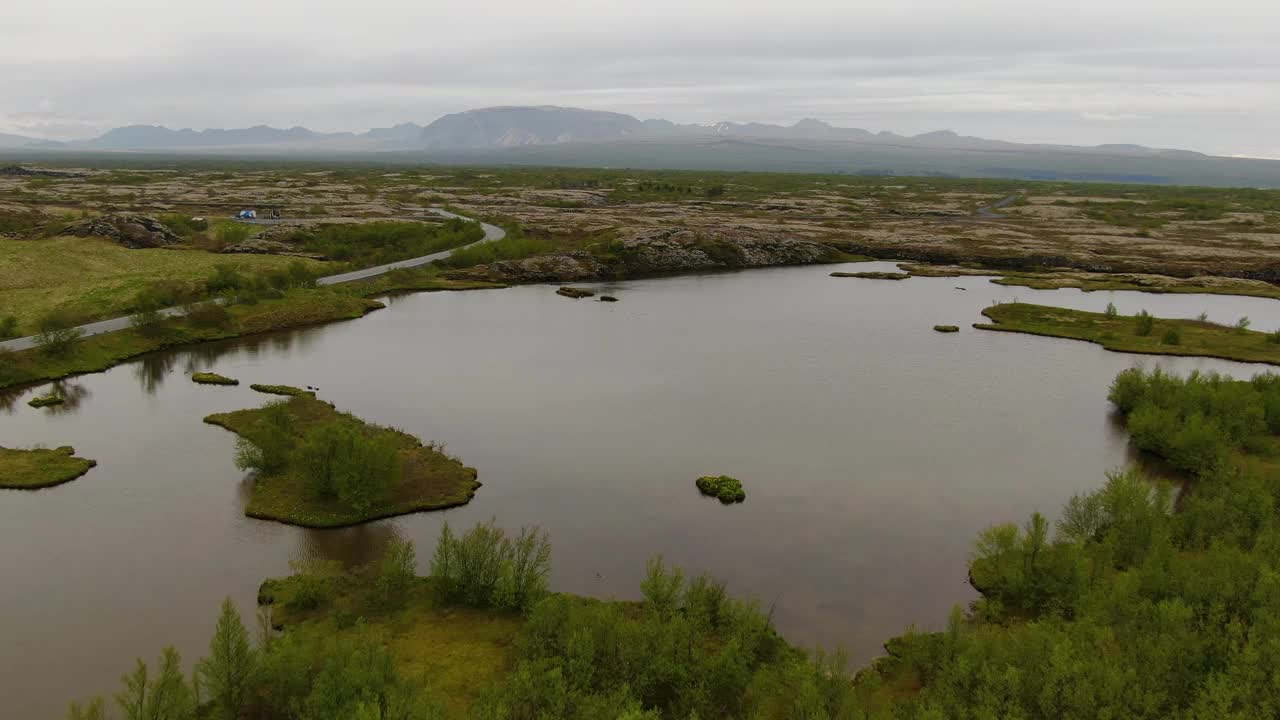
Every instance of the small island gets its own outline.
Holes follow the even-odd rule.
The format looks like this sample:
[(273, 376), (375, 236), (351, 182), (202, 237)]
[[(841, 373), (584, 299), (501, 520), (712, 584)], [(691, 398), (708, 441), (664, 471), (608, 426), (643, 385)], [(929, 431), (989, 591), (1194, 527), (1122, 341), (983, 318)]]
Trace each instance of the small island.
[(239, 380), (227, 377), (219, 374), (208, 372), (194, 373), (191, 377), (192, 381), (199, 384), (226, 386), (235, 386), (239, 385)]
[(899, 272), (892, 272), (873, 271), (869, 272), (834, 272), (830, 273), (830, 277), (888, 280), (904, 280), (911, 277), (911, 273)]
[(745, 493), (739, 480), (722, 474), (721, 476), (703, 476), (697, 479), (696, 485), (702, 494), (719, 499), (721, 503), (726, 504), (739, 503), (745, 501)]
[(73, 448), (68, 445), (54, 449), (12, 449), (0, 447), (0, 488), (30, 490), (56, 486), (81, 477), (98, 464), (94, 460), (77, 457)]
[(257, 408), (207, 416), (204, 422), (225, 428), (239, 435), (236, 463), (240, 468), (255, 471), (253, 493), (244, 512), (252, 517), (312, 528), (342, 527), (415, 512), (453, 507), (469, 503), (479, 485), (476, 471), (435, 447), (399, 430), (378, 426), (337, 410), (332, 405), (305, 394)]
[(559, 288), (555, 293), (562, 296), (577, 299), (591, 297), (595, 295), (593, 291), (585, 289), (565, 286)]
[(37, 396), (28, 401), (28, 405), (34, 408), (41, 408), (59, 405), (65, 403), (65, 398), (55, 390), (52, 390), (45, 395)]
[(315, 392), (287, 385), (251, 384), (250, 389), (261, 393), (293, 397), (315, 397)]
[(940, 333), (955, 333), (959, 331), (959, 327), (954, 325), (934, 325), (933, 330)]
[(1227, 326), (1199, 319), (1161, 319), (1144, 312), (1131, 316), (1120, 315), (1113, 310), (1098, 313), (1025, 303), (1005, 303), (986, 308), (981, 313), (993, 322), (974, 324), (978, 329), (1021, 333), (1088, 341), (1112, 351), (1146, 354), (1197, 356), (1280, 365), (1280, 333), (1248, 330), (1249, 318), (1242, 318), (1235, 325)]

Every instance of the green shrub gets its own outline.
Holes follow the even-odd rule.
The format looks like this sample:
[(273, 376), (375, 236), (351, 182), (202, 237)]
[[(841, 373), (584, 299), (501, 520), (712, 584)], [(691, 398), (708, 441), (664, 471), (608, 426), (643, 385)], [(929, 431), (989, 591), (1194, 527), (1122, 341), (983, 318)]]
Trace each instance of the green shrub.
[(189, 306), (185, 310), (184, 316), (187, 321), (198, 327), (219, 328), (228, 328), (232, 322), (232, 318), (227, 309), (217, 302), (209, 301)]
[(1243, 334), (1247, 331), (1251, 323), (1250, 319), (1247, 317), (1241, 317), (1234, 326), (1235, 329), (1238, 333)]
[(1118, 309), (1116, 307), (1113, 302), (1109, 302), (1106, 307), (1104, 314), (1107, 319), (1115, 319), (1119, 317)]
[(742, 502), (745, 500), (745, 492), (739, 480), (725, 475), (720, 476), (704, 476), (697, 479), (695, 483), (700, 492), (704, 495), (718, 498), (722, 503), (727, 504)]
[(430, 577), (434, 595), (441, 603), (526, 611), (547, 593), (547, 579), (550, 569), (550, 545), (546, 535), (537, 528), (522, 528), (514, 542), (491, 520), (487, 523), (478, 523), (460, 538), (456, 538), (446, 522), (442, 531), (431, 564)]
[(1181, 345), (1181, 336), (1180, 329), (1175, 325), (1174, 325), (1167, 328), (1164, 332), (1161, 339), (1162, 344), (1171, 345)]
[(13, 316), (0, 317), (0, 340), (10, 339), (16, 337), (18, 333), (18, 325), (17, 318)]
[(299, 465), (313, 491), (319, 496), (334, 498), (345, 507), (364, 513), (385, 500), (388, 493), (400, 481), (401, 467), (398, 453), (395, 448), (363, 434), (346, 424), (338, 422), (319, 426), (308, 432), (298, 450)]

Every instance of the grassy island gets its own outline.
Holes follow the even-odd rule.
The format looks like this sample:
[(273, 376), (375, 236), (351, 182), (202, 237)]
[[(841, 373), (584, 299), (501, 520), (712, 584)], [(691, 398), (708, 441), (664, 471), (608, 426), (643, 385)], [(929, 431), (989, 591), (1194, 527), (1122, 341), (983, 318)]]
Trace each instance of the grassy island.
[(54, 486), (79, 478), (96, 466), (96, 461), (75, 456), (75, 450), (67, 445), (56, 449), (34, 449), (28, 450), (0, 448), (0, 488), (17, 489), (36, 489)]
[(34, 408), (41, 408), (59, 405), (65, 403), (65, 398), (54, 389), (48, 393), (35, 397), (28, 401), (28, 405)]
[(314, 392), (287, 385), (251, 384), (251, 389), (260, 393), (294, 397), (301, 397), (303, 396), (312, 397), (316, 396)]
[(453, 507), (469, 502), (479, 486), (475, 470), (404, 432), (367, 423), (307, 394), (254, 409), (211, 415), (204, 421), (228, 429), (240, 436), (236, 463), (241, 467), (258, 471), (254, 491), (245, 511), (248, 516), (308, 527), (342, 527), (409, 513)]
[(235, 386), (239, 385), (239, 380), (220, 375), (215, 373), (204, 372), (194, 373), (191, 378), (193, 382), (200, 384), (229, 386)]
[(1275, 334), (1247, 330), (1247, 318), (1235, 326), (1225, 326), (1202, 320), (1180, 319), (1160, 319), (1141, 313), (1136, 316), (1121, 316), (1113, 312), (1097, 313), (1023, 303), (1010, 303), (987, 307), (982, 313), (993, 322), (974, 324), (975, 328), (1081, 340), (1101, 344), (1106, 350), (1146, 354), (1200, 356), (1248, 362), (1280, 364), (1280, 336)]
[(565, 286), (557, 289), (556, 294), (574, 299), (580, 299), (595, 296), (594, 292), (590, 290)]
[(959, 327), (954, 325), (936, 325), (932, 327), (936, 332), (943, 333), (955, 333), (959, 331)]
[(873, 271), (871, 272), (831, 272), (830, 277), (888, 280), (904, 280), (911, 277), (911, 273), (901, 272), (893, 272)]
[(729, 476), (704, 476), (697, 479), (696, 486), (703, 495), (715, 497), (725, 504), (737, 503), (745, 501), (745, 494), (740, 481)]

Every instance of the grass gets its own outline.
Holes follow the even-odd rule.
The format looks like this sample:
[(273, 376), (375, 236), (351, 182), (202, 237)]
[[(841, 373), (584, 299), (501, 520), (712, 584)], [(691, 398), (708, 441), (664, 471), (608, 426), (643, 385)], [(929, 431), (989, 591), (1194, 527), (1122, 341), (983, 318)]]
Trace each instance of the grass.
[(745, 493), (739, 480), (728, 476), (704, 476), (696, 479), (696, 486), (703, 495), (715, 497), (723, 504), (739, 503), (745, 501)]
[(942, 333), (955, 333), (959, 331), (959, 327), (954, 325), (934, 325), (933, 328), (936, 331)]
[(144, 334), (132, 329), (86, 338), (75, 343), (71, 352), (64, 356), (49, 355), (38, 348), (19, 352), (0, 354), (0, 388), (31, 383), (108, 369), (120, 362), (146, 353), (177, 346), (360, 317), (375, 309), (383, 307), (381, 303), (335, 289), (292, 290), (279, 299), (265, 300), (251, 306), (233, 306), (229, 308), (229, 322), (224, 325), (198, 325), (184, 318), (166, 321), (163, 334)]
[(65, 446), (54, 449), (42, 449), (20, 450), (0, 447), (0, 488), (17, 489), (36, 489), (54, 486), (79, 478), (96, 466), (96, 461), (75, 456), (73, 447)]
[(41, 408), (63, 404), (65, 400), (55, 389), (44, 395), (37, 396), (28, 401), (28, 405), (34, 408)]
[(230, 386), (234, 386), (239, 385), (239, 380), (220, 375), (215, 373), (205, 372), (194, 373), (191, 377), (192, 381), (199, 384)]
[[(291, 418), (295, 442), (300, 442), (307, 431), (325, 424), (340, 423), (356, 426), (362, 433), (374, 436), (397, 448), (401, 464), (401, 480), (385, 499), (365, 513), (358, 513), (330, 499), (314, 496), (305, 478), (297, 469), (258, 476), (246, 512), (248, 516), (312, 528), (342, 527), (415, 512), (448, 508), (469, 503), (479, 486), (474, 469), (466, 467), (456, 459), (404, 432), (371, 424), (335, 409), (329, 404), (308, 396), (296, 396), (284, 402)], [(259, 408), (207, 416), (204, 422), (225, 428), (253, 442), (259, 436), (264, 410)]]
[(834, 272), (830, 274), (832, 277), (889, 280), (904, 280), (910, 278), (911, 274), (903, 272), (887, 272), (878, 271), (874, 272)]
[(311, 391), (301, 389), (293, 386), (283, 385), (253, 384), (249, 387), (255, 391), (262, 393), (267, 394), (295, 397), (315, 397), (315, 393)]
[(1280, 287), (1260, 282), (1217, 277), (1208, 282), (1194, 278), (1189, 279), (1169, 277), (1162, 281), (1139, 279), (1123, 274), (1101, 278), (1069, 273), (1055, 274), (1017, 274), (1009, 273), (990, 281), (996, 284), (1008, 286), (1020, 286), (1036, 289), (1076, 288), (1085, 292), (1104, 291), (1134, 291), (1158, 294), (1177, 293), (1237, 295), (1280, 299)]
[[(139, 292), (155, 281), (199, 281), (212, 274), (214, 265), (232, 263), (251, 273), (284, 268), (296, 258), (261, 255), (220, 255), (197, 250), (171, 249), (129, 250), (103, 239), (70, 237), (24, 240), (0, 237), (0, 307), (17, 318), (21, 334), (33, 334), (36, 321), (55, 309), (63, 309), (88, 321), (125, 315), (135, 310), (134, 303)], [(310, 269), (322, 266), (314, 261), (304, 261)]]
[[(1099, 344), (1110, 351), (1166, 355), (1200, 356), (1280, 365), (1280, 345), (1270, 341), (1270, 334), (1224, 326), (1200, 320), (1174, 319), (1155, 319), (1150, 334), (1139, 335), (1137, 318), (1122, 316), (1110, 318), (1103, 314), (1023, 303), (1008, 303), (985, 308), (982, 313), (993, 322), (974, 324), (975, 328), (1082, 340)], [(1176, 343), (1166, 342), (1175, 335), (1179, 338)]]
[(270, 608), (273, 623), (286, 632), (339, 637), (359, 630), (343, 616), (361, 616), (365, 628), (384, 636), (402, 674), (410, 678), (426, 678), (435, 694), (448, 704), (451, 717), (464, 717), (483, 689), (501, 679), (513, 665), (516, 643), (524, 627), (522, 615), (457, 607), (438, 607), (432, 598), (429, 581), (418, 577), (403, 598), (403, 605), (396, 609), (381, 608), (372, 595), (367, 569), (356, 569), (346, 573), (335, 573), (326, 578), (325, 599), (317, 609), (301, 609), (293, 601), (298, 582), (297, 576), (265, 581), (259, 593), (259, 603)]

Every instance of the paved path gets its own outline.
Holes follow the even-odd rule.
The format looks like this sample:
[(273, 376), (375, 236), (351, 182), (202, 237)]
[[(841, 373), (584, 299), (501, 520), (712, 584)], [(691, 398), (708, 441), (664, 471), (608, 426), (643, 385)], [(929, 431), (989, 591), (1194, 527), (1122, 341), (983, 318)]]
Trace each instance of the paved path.
[(978, 208), (974, 216), (980, 219), (1001, 219), (1007, 217), (994, 211), (1006, 207), (1021, 197), (1022, 192), (1018, 191), (990, 205)]
[[(420, 266), (450, 256), (455, 249), (360, 270), (323, 277), (317, 280), (318, 285), (326, 286), (366, 279), (373, 278), (395, 269)], [(131, 318), (127, 316), (78, 326), (84, 337), (99, 335), (126, 329), (131, 326)], [(34, 335), (0, 342), (0, 349), (14, 351), (30, 349), (37, 345)], [(483, 238), (464, 247), (505, 238), (506, 234), (502, 228), (486, 223), (480, 223), (484, 233)], [(439, 208), (429, 208), (424, 210), (446, 218), (470, 219)], [(162, 309), (161, 314), (171, 317), (182, 314), (186, 309), (182, 307)], [(419, 209), (419, 217), (423, 210)]]

